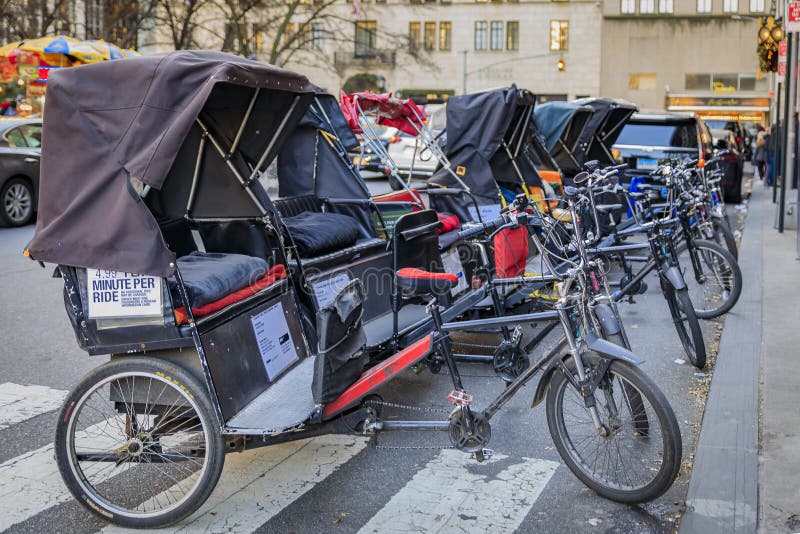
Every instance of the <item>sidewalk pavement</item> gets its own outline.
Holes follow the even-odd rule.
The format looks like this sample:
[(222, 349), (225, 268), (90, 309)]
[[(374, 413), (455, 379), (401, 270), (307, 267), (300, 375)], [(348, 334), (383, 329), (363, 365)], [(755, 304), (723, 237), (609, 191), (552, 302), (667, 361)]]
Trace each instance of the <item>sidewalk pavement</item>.
[(701, 429), (680, 533), (747, 532), (800, 532), (800, 422), (797, 417), (800, 404), (800, 265), (796, 251), (796, 230), (779, 234), (773, 226), (775, 208), (769, 190), (756, 179), (739, 250), (739, 261), (744, 281), (742, 296), (736, 306), (726, 317)]

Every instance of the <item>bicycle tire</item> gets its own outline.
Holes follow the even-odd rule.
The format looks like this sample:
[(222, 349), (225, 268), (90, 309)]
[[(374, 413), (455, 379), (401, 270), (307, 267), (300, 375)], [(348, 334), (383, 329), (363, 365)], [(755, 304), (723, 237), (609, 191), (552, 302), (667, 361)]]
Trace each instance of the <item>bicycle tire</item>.
[(713, 226), (714, 234), (714, 241), (720, 245), (723, 245), (738, 262), (738, 247), (732, 231), (725, 219), (717, 215), (711, 216), (711, 222)]
[(699, 282), (696, 278), (693, 264), (688, 255), (688, 247), (683, 246), (679, 252), (679, 259), (682, 268), (685, 272), (684, 276), (696, 316), (701, 319), (710, 319), (718, 317), (730, 311), (738, 301), (741, 295), (743, 284), (743, 277), (737, 261), (727, 249), (716, 243), (704, 240), (697, 240), (692, 243), (696, 251), (704, 279)]
[(671, 316), (683, 348), (690, 362), (697, 368), (705, 367), (707, 359), (705, 345), (701, 328), (686, 288), (678, 290), (667, 283), (668, 287), (665, 293)]
[[(209, 400), (207, 387), (182, 367), (158, 358), (133, 356), (113, 360), (91, 371), (73, 389), (65, 400), (57, 421), (54, 446), (57, 465), (67, 487), (77, 501), (93, 514), (110, 523), (126, 528), (156, 528), (171, 525), (189, 516), (207, 500), (216, 485), (224, 465), (225, 447), (218, 420)], [(151, 380), (146, 390), (135, 386), (136, 379)], [(117, 464), (109, 473), (108, 467), (92, 470), (95, 464)], [(103, 412), (96, 412), (105, 405), (101, 401), (108, 403), (108, 416), (103, 421)], [(188, 492), (181, 485), (196, 476)], [(75, 445), (78, 440), (86, 441), (91, 447)], [(99, 394), (96, 406), (90, 404), (95, 393)], [(142, 402), (142, 398), (149, 399), (152, 391), (153, 403)], [(132, 473), (135, 483), (124, 479)], [(83, 419), (84, 408), (92, 408)], [(165, 499), (167, 506), (162, 510), (155, 509), (162, 506)], [(86, 428), (76, 429), (81, 424), (87, 424)], [(202, 435), (202, 444), (195, 437)], [(149, 503), (154, 510), (146, 510)]]
[[(608, 419), (602, 423), (610, 429), (605, 437), (597, 433), (590, 416), (587, 421), (587, 435), (578, 442), (569, 430), (565, 410), (586, 410), (584, 402), (565, 403), (564, 398), (569, 390), (574, 400), (582, 401), (582, 397), (561, 370), (553, 374), (546, 399), (546, 412), (549, 430), (557, 451), (569, 469), (588, 487), (603, 497), (626, 504), (635, 504), (650, 501), (664, 494), (671, 486), (679, 472), (682, 455), (682, 441), (677, 419), (666, 397), (649, 377), (639, 368), (627, 362), (616, 360), (611, 362), (596, 392), (602, 391), (603, 395), (596, 395), (597, 402), (606, 401), (605, 409), (599, 409), (601, 416)], [(598, 446), (617, 438), (632, 437), (633, 447), (620, 447), (616, 441), (616, 451), (622, 468), (641, 467), (644, 472), (641, 485), (628, 487), (621, 480), (612, 481), (609, 473), (595, 462), (590, 466), (584, 452), (593, 450), (592, 444), (585, 445), (585, 439), (594, 439), (595, 435), (598, 439)], [(647, 412), (646, 405), (651, 408), (650, 424), (643, 433), (636, 424), (634, 413), (640, 414), (640, 410), (632, 409), (623, 392), (621, 401), (627, 403), (632, 425), (622, 424), (619, 419), (609, 415), (609, 398), (614, 399), (614, 384), (617, 377), (622, 385), (617, 391), (622, 392), (635, 388), (645, 403), (641, 409)], [(592, 355), (584, 358), (585, 365), (590, 371), (596, 369), (600, 361), (598, 356)], [(642, 451), (647, 448), (655, 449), (656, 457), (650, 462)], [(574, 362), (571, 358), (566, 365), (570, 372), (574, 372)], [(622, 450), (630, 453), (626, 458), (622, 457)], [(579, 421), (570, 417), (569, 425)], [(659, 455), (658, 433), (661, 434)], [(630, 476), (626, 475), (627, 482), (633, 482)]]

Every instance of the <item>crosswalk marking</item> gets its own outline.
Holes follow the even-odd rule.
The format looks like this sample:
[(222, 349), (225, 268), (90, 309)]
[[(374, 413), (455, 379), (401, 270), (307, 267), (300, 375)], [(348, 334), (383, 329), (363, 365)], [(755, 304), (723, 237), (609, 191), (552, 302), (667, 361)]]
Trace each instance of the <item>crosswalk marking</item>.
[[(61, 478), (54, 455), (54, 446), (50, 444), (7, 461), (0, 465), (0, 532), (16, 524), (47, 510), (72, 498)], [(98, 440), (98, 447), (109, 446), (114, 442), (111, 436), (104, 437), (111, 422), (106, 420), (90, 426), (76, 434), (76, 440), (80, 440), (84, 434)], [(99, 483), (102, 479), (98, 478), (94, 482)]]
[[(249, 532), (256, 529), (326, 478), (368, 445), (368, 439), (354, 436), (327, 435), (310, 439), (271, 446), (239, 454), (228, 454), (222, 477), (208, 501), (194, 514), (174, 527), (150, 532)], [(133, 531), (111, 526), (102, 529), (104, 534), (114, 534)]]
[(66, 396), (68, 392), (37, 385), (27, 386), (7, 382), (0, 385), (0, 430), (4, 429), (49, 411), (57, 410)]
[[(495, 455), (489, 463), (478, 464), (463, 452), (447, 448), (421, 470), (360, 530), (358, 534), (424, 532), (428, 533), (499, 532), (512, 532), (518, 528), (552, 476), (559, 464), (552, 461), (526, 458), (511, 460), (501, 455)], [(509, 466), (496, 474), (497, 462)]]

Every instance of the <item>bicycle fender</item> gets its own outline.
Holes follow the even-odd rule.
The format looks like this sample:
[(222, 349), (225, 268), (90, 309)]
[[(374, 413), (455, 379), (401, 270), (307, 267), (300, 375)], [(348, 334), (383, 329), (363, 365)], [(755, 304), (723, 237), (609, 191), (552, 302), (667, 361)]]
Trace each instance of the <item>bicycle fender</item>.
[[(587, 336), (587, 345), (590, 350), (605, 358), (624, 361), (636, 365), (641, 365), (645, 361), (632, 352), (625, 348), (605, 340), (593, 334), (589, 333)], [(549, 388), (552, 376), (562, 362), (566, 362), (572, 355), (568, 353), (559, 359), (553, 359), (544, 372), (542, 377), (539, 381), (532, 402), (531, 408), (535, 407), (543, 401)]]
[(594, 309), (595, 314), (602, 328), (606, 335), (611, 335), (620, 333), (620, 326), (612, 309), (608, 304), (603, 303), (596, 306)]
[(531, 408), (533, 408), (540, 404), (544, 399), (549, 388), (552, 376), (561, 362), (564, 362), (572, 356), (568, 353), (559, 359), (555, 358), (552, 360), (546, 369), (542, 377), (539, 381), (533, 398)]
[(588, 349), (606, 358), (625, 361), (634, 365), (641, 365), (645, 361), (635, 354), (626, 348), (620, 346), (603, 339), (590, 332), (586, 335)]
[(667, 279), (674, 289), (679, 290), (686, 289), (687, 287), (684, 279), (679, 267), (675, 266), (670, 266), (664, 273), (664, 275)]

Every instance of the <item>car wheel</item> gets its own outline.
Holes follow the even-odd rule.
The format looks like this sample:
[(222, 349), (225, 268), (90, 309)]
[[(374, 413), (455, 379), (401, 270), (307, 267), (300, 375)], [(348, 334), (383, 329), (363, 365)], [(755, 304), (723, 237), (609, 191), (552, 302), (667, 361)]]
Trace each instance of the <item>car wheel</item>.
[(27, 224), (32, 220), (34, 213), (34, 197), (32, 188), (30, 184), (25, 178), (11, 178), (5, 183), (0, 192), (0, 201), (2, 201), (2, 210), (0, 210), (0, 222), (5, 226), (22, 226)]

